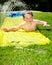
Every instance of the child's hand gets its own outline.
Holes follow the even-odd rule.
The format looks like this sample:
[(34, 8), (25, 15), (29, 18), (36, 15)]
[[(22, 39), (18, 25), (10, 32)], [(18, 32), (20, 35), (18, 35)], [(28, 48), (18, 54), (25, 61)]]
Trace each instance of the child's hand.
[(48, 23), (46, 26), (50, 26)]
[(47, 26), (45, 27), (50, 26), (50, 25), (46, 22), (45, 21), (43, 26)]
[(0, 29), (6, 32), (10, 31), (6, 28), (2, 28), (4, 29)]

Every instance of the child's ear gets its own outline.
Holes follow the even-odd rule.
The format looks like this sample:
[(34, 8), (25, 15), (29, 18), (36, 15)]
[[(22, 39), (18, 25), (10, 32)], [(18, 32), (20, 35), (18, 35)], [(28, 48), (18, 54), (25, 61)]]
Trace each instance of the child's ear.
[(35, 18), (33, 17), (32, 17), (33, 19)]
[(25, 21), (25, 18), (22, 19)]

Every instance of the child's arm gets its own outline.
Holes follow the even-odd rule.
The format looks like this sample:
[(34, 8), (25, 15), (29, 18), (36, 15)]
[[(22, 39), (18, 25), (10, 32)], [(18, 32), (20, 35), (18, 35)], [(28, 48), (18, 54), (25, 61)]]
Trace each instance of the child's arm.
[(15, 31), (20, 30), (18, 29), (22, 28), (23, 24), (20, 24), (19, 26), (12, 28), (7, 29), (9, 28), (3, 28), (2, 30), (6, 32)]
[(1, 29), (6, 32), (15, 31), (19, 30), (18, 29), (17, 27), (13, 28), (8, 28), (10, 29), (6, 28)]
[(44, 26), (51, 26), (45, 21), (39, 21), (38, 19), (37, 24), (40, 24)]

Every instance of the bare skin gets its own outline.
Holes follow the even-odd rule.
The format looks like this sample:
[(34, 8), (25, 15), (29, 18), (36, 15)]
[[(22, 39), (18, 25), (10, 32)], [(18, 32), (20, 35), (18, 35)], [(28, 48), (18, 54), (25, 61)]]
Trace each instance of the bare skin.
[(35, 31), (36, 29), (37, 24), (40, 24), (44, 26), (51, 26), (45, 21), (35, 20), (32, 15), (28, 14), (25, 14), (25, 17), (23, 18), (24, 22), (21, 24), (13, 28), (8, 29), (6, 28), (1, 29), (4, 30), (6, 32), (12, 31), (16, 31), (20, 29), (24, 29), (26, 31)]

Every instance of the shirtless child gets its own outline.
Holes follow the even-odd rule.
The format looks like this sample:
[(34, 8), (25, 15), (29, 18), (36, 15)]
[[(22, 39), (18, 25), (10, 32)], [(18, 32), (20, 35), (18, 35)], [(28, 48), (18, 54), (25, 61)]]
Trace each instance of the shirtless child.
[(45, 21), (35, 20), (33, 17), (33, 13), (31, 12), (26, 12), (23, 14), (23, 18), (24, 22), (21, 24), (13, 28), (8, 28), (10, 29), (5, 28), (1, 29), (4, 30), (6, 32), (12, 31), (16, 31), (20, 29), (24, 29), (26, 31), (35, 31), (37, 27), (36, 28), (37, 24), (40, 24), (44, 26), (49, 26), (49, 24)]

